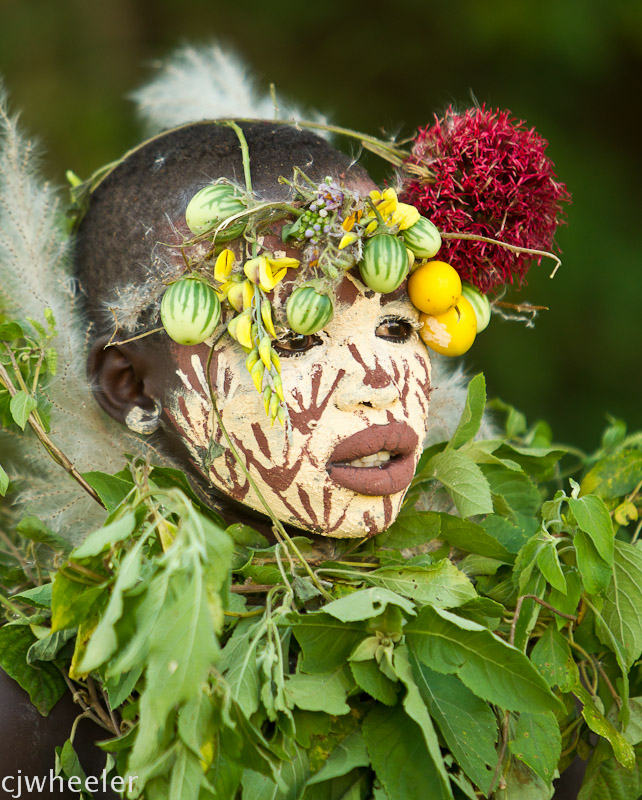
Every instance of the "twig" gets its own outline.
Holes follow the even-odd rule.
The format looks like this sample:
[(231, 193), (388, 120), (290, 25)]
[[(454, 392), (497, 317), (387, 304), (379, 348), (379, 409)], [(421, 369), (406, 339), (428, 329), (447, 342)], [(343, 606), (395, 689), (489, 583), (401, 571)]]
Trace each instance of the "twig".
[(556, 262), (556, 266), (550, 276), (550, 279), (554, 277), (557, 271), (562, 264), (561, 259), (551, 252), (537, 249), (520, 247), (515, 245), (511, 245), (492, 238), (479, 235), (453, 232), (440, 232), (441, 239), (452, 239), (478, 241), (496, 245), (517, 253), (550, 258)]
[(83, 691), (72, 682), (65, 670), (61, 668), (60, 671), (72, 695), (73, 701), (81, 707), (88, 718), (106, 730), (111, 734), (113, 731), (110, 724), (108, 727), (93, 711), (92, 707), (87, 704), (83, 696)]
[(107, 713), (103, 707), (97, 695), (95, 680), (88, 674), (86, 682), (89, 693), (92, 708), (100, 718), (108, 729), (111, 727), (116, 736), (120, 735), (120, 730), (118, 726), (114, 721), (110, 714)]
[(577, 617), (560, 611), (534, 594), (526, 594), (519, 597), (517, 601), (509, 638), (509, 643), (514, 646), (515, 635), (517, 623), (520, 615), (523, 602), (527, 599), (531, 599), (557, 615), (573, 622), (577, 622)]
[(39, 585), (35, 579), (31, 570), (23, 556), (7, 535), (0, 529), (0, 537), (9, 549), (11, 553), (17, 560), (27, 579), (34, 585)]
[(489, 789), (489, 796), (491, 795), (495, 787), (496, 781), (498, 780), (508, 744), (510, 712), (506, 711), (504, 714), (504, 718), (501, 730), (502, 734), (502, 743), (498, 757), (497, 763)]
[(234, 584), (230, 586), (231, 593), (246, 594), (265, 593), (270, 591), (274, 588), (274, 584), (265, 585), (267, 584)]

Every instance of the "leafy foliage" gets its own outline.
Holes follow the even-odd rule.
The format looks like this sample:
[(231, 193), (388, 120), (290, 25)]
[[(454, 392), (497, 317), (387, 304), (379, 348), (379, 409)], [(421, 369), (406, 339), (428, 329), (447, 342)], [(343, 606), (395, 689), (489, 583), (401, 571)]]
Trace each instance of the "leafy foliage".
[[(550, 798), (552, 781), (577, 752), (589, 755), (589, 732), (598, 736), (581, 796), (596, 799), (616, 783), (622, 796), (637, 797), (640, 777), (635, 765), (641, 739), (642, 569), (637, 520), (642, 480), (639, 437), (628, 437), (614, 422), (598, 453), (583, 459), (581, 482), (566, 481), (560, 463), (565, 449), (553, 445), (543, 425), (528, 429), (517, 411), (508, 407), (506, 436), (484, 441), (476, 439), (486, 400), (483, 376), (471, 380), (468, 402), (454, 437), (425, 452), (401, 514), (388, 531), (359, 545), (340, 539), (323, 556), (306, 536), (272, 542), (245, 525), (229, 526), (199, 502), (182, 473), (134, 461), (116, 477), (94, 472), (81, 476), (107, 510), (106, 521), (74, 550), (33, 516), (22, 521), (0, 552), (0, 565), (7, 621), (0, 629), (0, 666), (26, 689), (41, 712), (47, 713), (70, 682), (89, 699), (85, 712), (103, 724), (113, 736), (105, 745), (114, 774), (136, 777), (133, 796), (191, 798), (406, 800), (412, 798), (511, 797)], [(20, 401), (15, 386), (11, 401), (3, 406), (4, 423), (21, 426), (41, 411), (36, 388)], [(61, 775), (81, 774), (71, 738), (57, 753)], [(424, 507), (433, 492), (447, 493), (458, 513), (433, 512)], [(40, 359), (29, 352), (21, 375), (27, 389)], [(25, 348), (24, 331), (5, 327), (3, 335)], [(0, 472), (0, 490), (9, 483)], [(56, 553), (56, 569), (46, 555)]]

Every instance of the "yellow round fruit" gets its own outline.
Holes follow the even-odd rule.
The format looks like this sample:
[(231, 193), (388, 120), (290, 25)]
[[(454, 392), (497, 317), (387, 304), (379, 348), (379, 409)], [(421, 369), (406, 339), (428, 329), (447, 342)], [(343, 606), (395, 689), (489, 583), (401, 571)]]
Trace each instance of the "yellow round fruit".
[(458, 356), (466, 353), (473, 344), (477, 331), (477, 321), (473, 307), (463, 295), (458, 301), (456, 306), (439, 315), (429, 315), (422, 312), (420, 319), (422, 326), (419, 331), (419, 335), (427, 346), (441, 354), (449, 356)]
[(461, 296), (462, 290), (461, 280), (456, 270), (450, 265), (441, 261), (431, 261), (414, 270), (408, 280), (408, 293), (411, 301), (415, 307), (427, 314), (434, 316), (440, 315), (456, 305)]

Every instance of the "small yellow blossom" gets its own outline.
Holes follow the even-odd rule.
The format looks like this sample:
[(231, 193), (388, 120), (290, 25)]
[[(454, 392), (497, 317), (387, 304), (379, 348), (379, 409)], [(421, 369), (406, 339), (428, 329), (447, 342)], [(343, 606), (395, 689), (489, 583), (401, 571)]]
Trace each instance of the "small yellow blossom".
[(281, 258), (272, 258), (262, 255), (247, 261), (244, 266), (244, 270), (249, 280), (258, 285), (265, 291), (271, 291), (284, 277), (288, 269), (300, 266), (300, 261), (296, 259), (287, 257)]
[(231, 249), (224, 249), (217, 258), (215, 263), (214, 276), (215, 280), (223, 284), (228, 278), (234, 265), (235, 258), (234, 253)]
[(358, 235), (351, 233), (346, 233), (342, 238), (338, 246), (339, 250), (345, 249), (347, 247), (358, 239)]
[(225, 291), (227, 299), (230, 304), (235, 311), (241, 311), (243, 307), (243, 290), (245, 281), (241, 282), (229, 282), (220, 287)]
[(271, 305), (268, 300), (263, 299), (261, 302), (261, 316), (266, 329), (272, 338), (277, 338), (277, 337), (273, 322)]

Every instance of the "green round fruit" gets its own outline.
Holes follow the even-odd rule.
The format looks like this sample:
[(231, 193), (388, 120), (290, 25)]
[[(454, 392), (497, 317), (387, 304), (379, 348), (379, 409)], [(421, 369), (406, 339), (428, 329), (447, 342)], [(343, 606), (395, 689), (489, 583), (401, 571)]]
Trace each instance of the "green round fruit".
[(292, 331), (304, 335), (311, 335), (322, 329), (333, 317), (333, 304), (331, 299), (327, 294), (321, 293), (311, 286), (304, 286), (295, 290), (289, 297), (286, 309), (288, 324)]
[(402, 232), (403, 238), (407, 247), (415, 253), (415, 255), (421, 258), (430, 258), (434, 257), (441, 247), (441, 237), (438, 230), (431, 221), (424, 217), (420, 217), (416, 223)]
[[(205, 187), (195, 194), (188, 204), (185, 215), (187, 225), (191, 232), (197, 235), (203, 234), (217, 227), (227, 218), (246, 210), (246, 206), (236, 194), (234, 188), (228, 184), (213, 184)], [(235, 238), (243, 233), (247, 224), (246, 220), (242, 219), (219, 231), (216, 238), (223, 241)]]
[(220, 320), (220, 301), (213, 288), (197, 279), (184, 278), (169, 286), (162, 299), (160, 312), (162, 324), (170, 337), (179, 344), (186, 345), (200, 344), (212, 335)]
[(473, 308), (477, 322), (477, 333), (481, 332), (488, 326), (491, 316), (491, 312), (490, 303), (487, 297), (481, 293), (478, 289), (469, 284), (462, 284), (462, 294), (470, 303)]
[(363, 252), (363, 257), (359, 264), (360, 273), (363, 281), (369, 288), (380, 293), (389, 293), (399, 287), (408, 274), (409, 264), (408, 256), (403, 242), (394, 235), (386, 234), (378, 234), (367, 240)]

